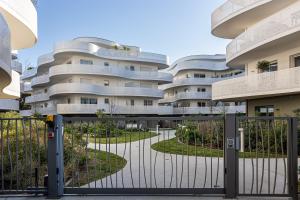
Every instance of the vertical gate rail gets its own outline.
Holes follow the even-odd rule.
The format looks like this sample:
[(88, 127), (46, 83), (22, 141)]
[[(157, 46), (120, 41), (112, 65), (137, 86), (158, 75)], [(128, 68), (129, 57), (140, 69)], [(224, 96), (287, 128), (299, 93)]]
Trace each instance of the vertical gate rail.
[(30, 194), (42, 194), (46, 193), (46, 189), (44, 186), (44, 177), (47, 173), (47, 140), (46, 131), (47, 127), (44, 118), (0, 118), (0, 149), (1, 153), (0, 164), (0, 195)]

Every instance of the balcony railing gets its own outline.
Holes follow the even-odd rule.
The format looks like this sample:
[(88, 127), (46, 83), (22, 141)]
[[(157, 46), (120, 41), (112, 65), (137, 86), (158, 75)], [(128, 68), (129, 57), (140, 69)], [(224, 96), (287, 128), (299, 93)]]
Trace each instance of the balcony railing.
[(299, 93), (300, 91), (300, 67), (295, 68), (290, 68), (274, 72), (269, 72), (253, 75), (246, 76), (214, 83), (212, 88), (213, 100), (232, 99), (245, 99), (262, 97), (267, 96), (273, 96), (286, 94)]
[(132, 71), (116, 66), (109, 66), (93, 65), (71, 64), (65, 64), (63, 65), (59, 65), (51, 67), (49, 71), (50, 77), (62, 75), (82, 74), (89, 75), (111, 76), (113, 76), (120, 77), (129, 79), (144, 80), (154, 80), (166, 82), (172, 82), (172, 75), (167, 73), (160, 72), (154, 71)]
[(31, 86), (41, 85), (44, 84), (49, 83), (50, 79), (49, 81), (49, 74), (43, 74), (45, 75), (38, 76), (32, 79)]
[(95, 105), (89, 104), (58, 104), (57, 107), (57, 113), (60, 114), (93, 114), (100, 110), (105, 113), (110, 114), (148, 114), (167, 115), (172, 114), (172, 107), (170, 106), (123, 106), (119, 105), (99, 104)]
[(174, 102), (180, 100), (185, 100), (190, 99), (188, 100), (195, 99), (200, 99), (198, 100), (205, 99), (211, 99), (212, 97), (211, 92), (180, 92), (173, 96), (169, 96), (159, 100), (159, 103)]
[(229, 0), (227, 1), (213, 12), (212, 17), (212, 28), (216, 27), (217, 25), (230, 16), (232, 16), (240, 11), (252, 6), (257, 3), (261, 2), (263, 0)]
[(38, 102), (45, 101), (49, 100), (49, 95), (47, 93), (43, 93), (41, 94), (37, 94), (30, 96), (26, 97), (25, 99), (25, 103), (33, 103)]
[(215, 106), (211, 107), (180, 107), (174, 108), (174, 114), (221, 114), (240, 113), (245, 113), (245, 106)]
[(245, 53), (257, 47), (296, 32), (300, 31), (300, 1), (287, 8), (281, 11), (276, 14), (265, 19), (253, 26), (248, 29), (242, 34), (232, 41), (227, 47), (227, 62), (232, 60)]

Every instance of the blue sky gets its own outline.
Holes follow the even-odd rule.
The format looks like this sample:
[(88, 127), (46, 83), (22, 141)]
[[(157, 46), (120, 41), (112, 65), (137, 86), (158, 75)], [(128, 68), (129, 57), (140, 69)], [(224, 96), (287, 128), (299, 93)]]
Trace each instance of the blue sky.
[(54, 43), (58, 41), (69, 40), (79, 36), (92, 36), (99, 37), (130, 45), (139, 46), (145, 51), (165, 54), (169, 56), (172, 62), (181, 57), (196, 54), (208, 54), (225, 53), (225, 48), (228, 41), (212, 36), (210, 30), (210, 19), (212, 11), (225, 1), (223, 0), (39, 0), (38, 7), (38, 42), (33, 48), (19, 51), (19, 57), (21, 62), (25, 65), (31, 64), (36, 67), (37, 57), (51, 51)]

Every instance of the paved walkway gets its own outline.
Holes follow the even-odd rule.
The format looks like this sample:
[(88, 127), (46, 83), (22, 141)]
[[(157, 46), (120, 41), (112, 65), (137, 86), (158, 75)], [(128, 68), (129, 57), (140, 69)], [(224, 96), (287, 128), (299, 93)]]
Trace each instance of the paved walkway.
[[(130, 143), (118, 144), (112, 144), (109, 146), (105, 144), (100, 145), (101, 150), (111, 152), (123, 157), (127, 160), (127, 164), (122, 170), (103, 179), (94, 182), (83, 187), (112, 188), (112, 187), (139, 188), (214, 188), (223, 187), (223, 158), (200, 157), (169, 154), (158, 152), (151, 149), (151, 145), (160, 141), (170, 139), (175, 137), (175, 131), (171, 130), (160, 131), (160, 135), (155, 137)], [(287, 160), (279, 159), (270, 159), (268, 165), (268, 160), (264, 158), (264, 167), (262, 159), (239, 159), (240, 171), (240, 192), (253, 193), (259, 192), (266, 193), (275, 193), (280, 194), (284, 192), (285, 178), (284, 168)], [(96, 145), (91, 143), (88, 147), (94, 149)], [(268, 166), (270, 166), (270, 173), (268, 173)], [(96, 149), (99, 149), (98, 143)], [(277, 170), (275, 167), (277, 161)], [(206, 153), (209, 157), (209, 152)], [(243, 171), (243, 166), (246, 169)], [(262, 170), (264, 172), (262, 177)]]

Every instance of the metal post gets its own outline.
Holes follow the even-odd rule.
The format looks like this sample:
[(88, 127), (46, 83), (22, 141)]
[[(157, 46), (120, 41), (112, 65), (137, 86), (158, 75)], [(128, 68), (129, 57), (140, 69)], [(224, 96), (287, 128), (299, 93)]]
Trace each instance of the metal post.
[(298, 122), (297, 118), (291, 118), (289, 121), (289, 126), (288, 145), (288, 170), (290, 170), (288, 173), (288, 183), (289, 193), (294, 200), (298, 199), (298, 161), (297, 163), (298, 155)]
[(48, 198), (59, 198), (63, 195), (64, 187), (64, 177), (63, 152), (63, 118), (60, 114), (56, 116), (49, 116), (47, 117), (48, 129), (48, 194)]
[(225, 175), (224, 180), (225, 194), (225, 198), (236, 198), (238, 191), (239, 184), (238, 181), (238, 152), (237, 150), (239, 145), (238, 144), (239, 142), (237, 138), (237, 128), (236, 115), (234, 114), (227, 114), (225, 117), (225, 135), (224, 140), (225, 138), (224, 157), (224, 165)]

